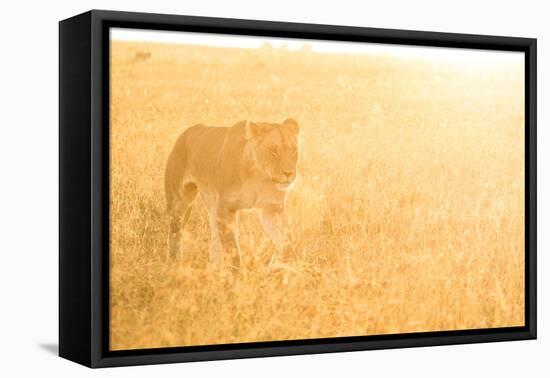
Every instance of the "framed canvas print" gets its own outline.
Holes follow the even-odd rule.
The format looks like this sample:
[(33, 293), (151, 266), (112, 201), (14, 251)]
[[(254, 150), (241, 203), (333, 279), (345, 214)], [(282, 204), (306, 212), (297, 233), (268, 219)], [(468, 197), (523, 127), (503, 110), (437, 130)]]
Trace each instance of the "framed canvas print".
[(94, 10), (60, 22), (60, 328), (60, 356), (91, 367), (99, 367), (529, 339), (536, 339), (536, 39), (103, 11)]

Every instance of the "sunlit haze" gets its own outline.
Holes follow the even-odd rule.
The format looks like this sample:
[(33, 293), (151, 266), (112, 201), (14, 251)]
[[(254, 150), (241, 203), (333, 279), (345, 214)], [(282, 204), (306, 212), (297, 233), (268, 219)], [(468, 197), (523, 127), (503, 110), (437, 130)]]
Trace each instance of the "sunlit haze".
[(522, 63), (524, 59), (524, 53), (518, 52), (432, 47), (427, 47), (371, 43), (333, 41), (278, 38), (250, 36), (236, 36), (232, 35), (168, 31), (156, 31), (137, 29), (111, 28), (111, 40), (168, 43), (187, 45), (198, 45), (233, 48), (258, 48), (262, 46), (271, 45), (275, 50), (282, 47), (292, 50), (300, 50), (304, 48), (310, 48), (313, 52), (326, 53), (355, 54), (366, 54), (387, 55), (396, 57), (436, 59), (451, 60), (455, 62), (466, 63)]

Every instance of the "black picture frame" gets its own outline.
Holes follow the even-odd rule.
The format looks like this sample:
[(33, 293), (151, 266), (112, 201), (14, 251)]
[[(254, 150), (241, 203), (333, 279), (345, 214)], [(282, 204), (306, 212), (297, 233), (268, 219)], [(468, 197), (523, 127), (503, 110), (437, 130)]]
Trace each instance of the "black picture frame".
[[(524, 38), (382, 29), (170, 15), (93, 10), (59, 22), (59, 216), (59, 356), (90, 367), (99, 367), (242, 358), (456, 344), (535, 339), (537, 326), (536, 307), (536, 64), (536, 39)], [(108, 351), (109, 201), (109, 31), (111, 27), (312, 39), (513, 51), (525, 52), (525, 326), (519, 327), (318, 339), (117, 351)]]

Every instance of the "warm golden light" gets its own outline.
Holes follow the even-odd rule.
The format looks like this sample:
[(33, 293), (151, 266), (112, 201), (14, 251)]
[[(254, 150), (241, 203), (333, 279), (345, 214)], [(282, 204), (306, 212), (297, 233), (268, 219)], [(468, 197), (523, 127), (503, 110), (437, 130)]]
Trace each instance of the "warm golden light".
[[(110, 348), (114, 350), (466, 329), (519, 326), (524, 324), (524, 55), (514, 53), (352, 44), (248, 38), (245, 43), (232, 39), (216, 42), (217, 37), (167, 33), (163, 38), (114, 30), (111, 43), (110, 164), (110, 315)], [(239, 240), (243, 261), (238, 274), (213, 269), (209, 260), (210, 231), (207, 211), (199, 200), (194, 204), (185, 233), (182, 259), (167, 261), (168, 220), (164, 195), (164, 175), (168, 156), (180, 134), (195, 123), (228, 127), (241, 120), (280, 122), (290, 116), (301, 124), (297, 181), (287, 195), (287, 214), (292, 223), (293, 251), (284, 261), (277, 258), (278, 249), (267, 239), (255, 209), (238, 213)]]

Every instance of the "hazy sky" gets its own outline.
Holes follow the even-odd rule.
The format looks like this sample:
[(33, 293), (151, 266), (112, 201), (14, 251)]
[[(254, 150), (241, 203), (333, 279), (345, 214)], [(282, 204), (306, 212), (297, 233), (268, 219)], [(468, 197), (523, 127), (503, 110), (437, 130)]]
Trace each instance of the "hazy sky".
[(494, 63), (498, 62), (509, 63), (522, 63), (525, 55), (521, 52), (514, 52), (468, 49), (410, 46), (399, 45), (355, 42), (341, 42), (264, 37), (198, 33), (171, 31), (156, 31), (140, 29), (111, 28), (111, 40), (155, 42), (198, 45), (222, 47), (255, 48), (259, 47), (268, 42), (275, 48), (285, 45), (291, 50), (300, 49), (305, 45), (310, 45), (313, 51), (320, 52), (355, 54), (371, 53), (378, 54), (385, 54), (398, 57), (413, 57), (433, 59), (441, 59), (474, 63)]

